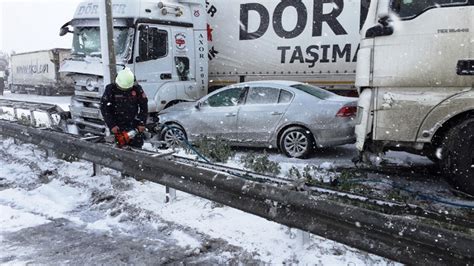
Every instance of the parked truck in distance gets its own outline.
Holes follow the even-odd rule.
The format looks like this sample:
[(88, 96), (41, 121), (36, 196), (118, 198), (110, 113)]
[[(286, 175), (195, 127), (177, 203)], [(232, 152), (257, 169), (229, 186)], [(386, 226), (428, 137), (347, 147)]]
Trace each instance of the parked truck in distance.
[(11, 56), (11, 74), (10, 72), (8, 87), (12, 93), (24, 93), (42, 95), (51, 95), (60, 94), (69, 95), (73, 93), (74, 89), (74, 81), (64, 73), (59, 73), (60, 65), (64, 59), (70, 57), (71, 51), (70, 49), (64, 49), (57, 48), (53, 49), (13, 54)]
[(388, 150), (399, 150), (426, 155), (439, 164), (441, 169), (457, 188), (474, 195), (474, 2), (470, 0), (438, 0), (430, 1), (396, 0), (373, 0), (371, 4), (365, 25), (361, 32), (362, 38), (357, 62), (356, 83), (360, 93), (356, 131), (357, 138), (356, 147), (363, 152), (382, 152)]
[[(117, 65), (130, 67), (148, 96), (150, 117), (154, 118), (159, 111), (179, 102), (196, 100), (216, 88), (245, 81), (283, 79), (310, 83), (340, 91), (344, 90), (356, 93), (354, 84), (357, 53), (360, 39), (359, 31), (367, 13), (367, 0), (336, 0), (332, 2), (307, 0), (297, 1), (285, 1), (263, 0), (258, 2), (246, 0), (139, 0), (135, 1), (115, 0), (112, 6), (115, 46)], [(79, 4), (72, 20), (61, 27), (60, 34), (73, 33), (72, 58), (66, 61), (61, 69), (75, 79), (75, 92), (71, 104), (72, 119), (82, 132), (103, 133), (105, 129), (98, 107), (104, 86), (102, 79), (103, 73), (100, 44), (99, 5), (97, 0), (88, 0)]]

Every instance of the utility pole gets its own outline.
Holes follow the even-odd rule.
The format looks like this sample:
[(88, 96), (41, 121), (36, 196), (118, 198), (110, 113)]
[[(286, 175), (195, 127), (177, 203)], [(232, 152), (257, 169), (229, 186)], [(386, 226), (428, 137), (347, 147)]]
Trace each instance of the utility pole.
[(103, 69), (103, 86), (102, 90), (104, 90), (106, 85), (111, 83), (111, 81), (115, 78), (116, 74), (116, 63), (115, 48), (113, 38), (113, 27), (112, 4), (112, 0), (99, 0), (100, 24), (100, 31), (101, 49)]

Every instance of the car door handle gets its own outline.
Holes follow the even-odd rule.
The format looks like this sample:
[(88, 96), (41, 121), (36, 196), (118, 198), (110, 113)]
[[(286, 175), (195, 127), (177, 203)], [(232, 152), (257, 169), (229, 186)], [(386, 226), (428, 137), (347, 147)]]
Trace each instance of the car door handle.
[(281, 115), (284, 113), (273, 111), (275, 112), (271, 112), (271, 115)]
[(225, 116), (228, 117), (232, 117), (236, 116), (236, 113), (226, 113)]

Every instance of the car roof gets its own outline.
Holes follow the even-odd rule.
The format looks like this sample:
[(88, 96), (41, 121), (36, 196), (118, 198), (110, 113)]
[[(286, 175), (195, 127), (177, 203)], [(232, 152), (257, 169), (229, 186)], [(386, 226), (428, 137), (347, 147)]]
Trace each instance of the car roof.
[(302, 84), (304, 83), (294, 81), (282, 80), (264, 80), (262, 81), (252, 81), (235, 84), (232, 85), (235, 86), (240, 86), (244, 85), (244, 86), (248, 85), (249, 86), (266, 84), (269, 85), (291, 86), (294, 85), (298, 84)]

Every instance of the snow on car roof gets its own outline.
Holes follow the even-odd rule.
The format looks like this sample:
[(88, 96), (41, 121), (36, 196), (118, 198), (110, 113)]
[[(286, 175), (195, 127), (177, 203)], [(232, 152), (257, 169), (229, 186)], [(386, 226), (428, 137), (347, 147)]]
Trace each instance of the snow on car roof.
[[(240, 83), (240, 85), (244, 85), (261, 84), (273, 84), (285, 86), (291, 86), (297, 84), (302, 84), (304, 83), (294, 81), (282, 80), (263, 80), (261, 81), (252, 81), (241, 83)], [(235, 85), (239, 85), (239, 84), (235, 84)]]

